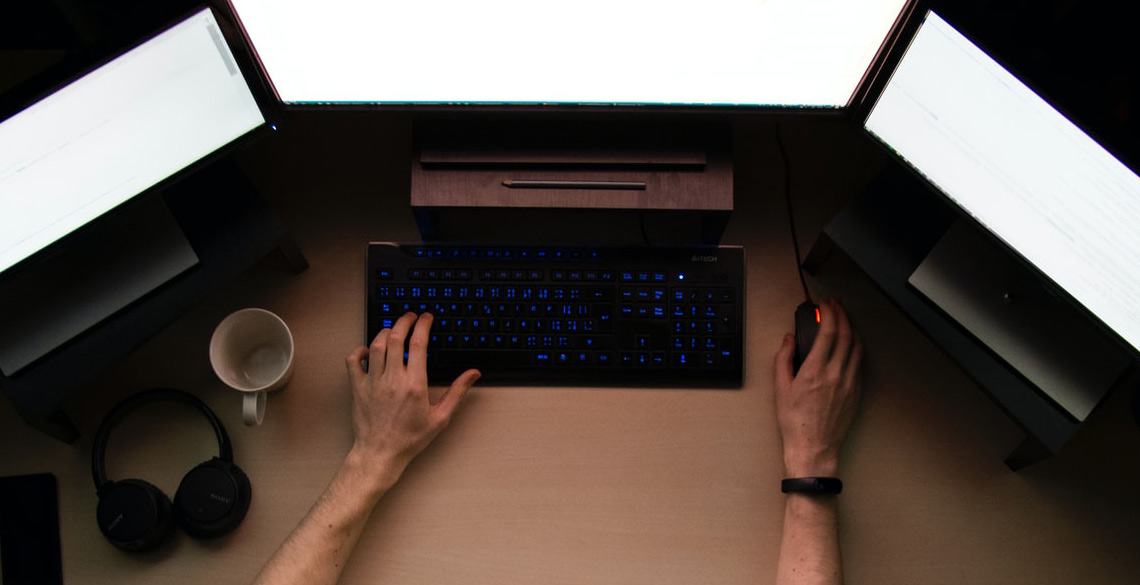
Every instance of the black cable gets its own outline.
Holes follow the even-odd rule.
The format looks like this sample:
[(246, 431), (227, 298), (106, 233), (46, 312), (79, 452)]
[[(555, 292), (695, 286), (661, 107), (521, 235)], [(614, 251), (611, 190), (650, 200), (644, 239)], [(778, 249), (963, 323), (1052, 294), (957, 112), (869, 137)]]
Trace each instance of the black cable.
[(791, 236), (799, 278), (807, 301), (811, 302), (812, 298), (805, 278), (794, 218), (793, 205), (791, 191), (791, 170), (789, 157), (782, 137), (781, 126), (776, 124), (776, 134), (777, 144), (782, 157), (784, 168), (784, 176), (785, 196)]

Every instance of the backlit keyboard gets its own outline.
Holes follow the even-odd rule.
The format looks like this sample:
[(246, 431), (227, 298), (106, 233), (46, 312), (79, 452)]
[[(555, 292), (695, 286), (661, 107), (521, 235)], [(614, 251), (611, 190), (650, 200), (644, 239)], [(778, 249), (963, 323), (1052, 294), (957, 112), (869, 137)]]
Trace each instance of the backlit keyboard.
[(433, 384), (445, 384), (467, 368), (479, 368), (483, 375), (480, 383), (543, 385), (738, 387), (742, 383), (744, 302), (744, 250), (739, 247), (557, 247), (371, 243), (368, 248), (367, 341), (407, 312), (434, 314), (428, 349), (429, 378)]

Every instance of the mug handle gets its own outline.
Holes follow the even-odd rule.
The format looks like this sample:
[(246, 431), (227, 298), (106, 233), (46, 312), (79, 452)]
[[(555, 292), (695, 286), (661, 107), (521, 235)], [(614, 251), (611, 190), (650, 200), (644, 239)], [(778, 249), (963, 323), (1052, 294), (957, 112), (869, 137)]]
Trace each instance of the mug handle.
[(243, 407), (242, 409), (244, 422), (246, 426), (260, 426), (263, 422), (266, 404), (267, 391), (258, 391), (256, 392), (245, 392), (243, 398)]

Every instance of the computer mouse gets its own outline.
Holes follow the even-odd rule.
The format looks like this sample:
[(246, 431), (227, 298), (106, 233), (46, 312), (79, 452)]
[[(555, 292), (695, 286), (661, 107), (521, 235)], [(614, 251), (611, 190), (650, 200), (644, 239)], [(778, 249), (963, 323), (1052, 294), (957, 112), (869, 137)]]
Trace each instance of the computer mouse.
[(795, 350), (793, 356), (793, 371), (797, 372), (810, 351), (818, 332), (821, 320), (819, 306), (810, 300), (802, 303), (795, 310)]

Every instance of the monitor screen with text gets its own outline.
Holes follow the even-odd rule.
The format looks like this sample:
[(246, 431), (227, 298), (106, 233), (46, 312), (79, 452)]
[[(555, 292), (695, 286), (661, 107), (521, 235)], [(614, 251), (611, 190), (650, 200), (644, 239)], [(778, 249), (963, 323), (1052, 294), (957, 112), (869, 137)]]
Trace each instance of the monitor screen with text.
[(79, 78), (0, 123), (0, 272), (8, 269), (98, 217), (239, 138), (266, 122), (210, 10), (204, 10)]
[(930, 11), (864, 123), (866, 128), (950, 199), (1061, 288), (1134, 348), (1140, 348), (1140, 176), (938, 15)]

